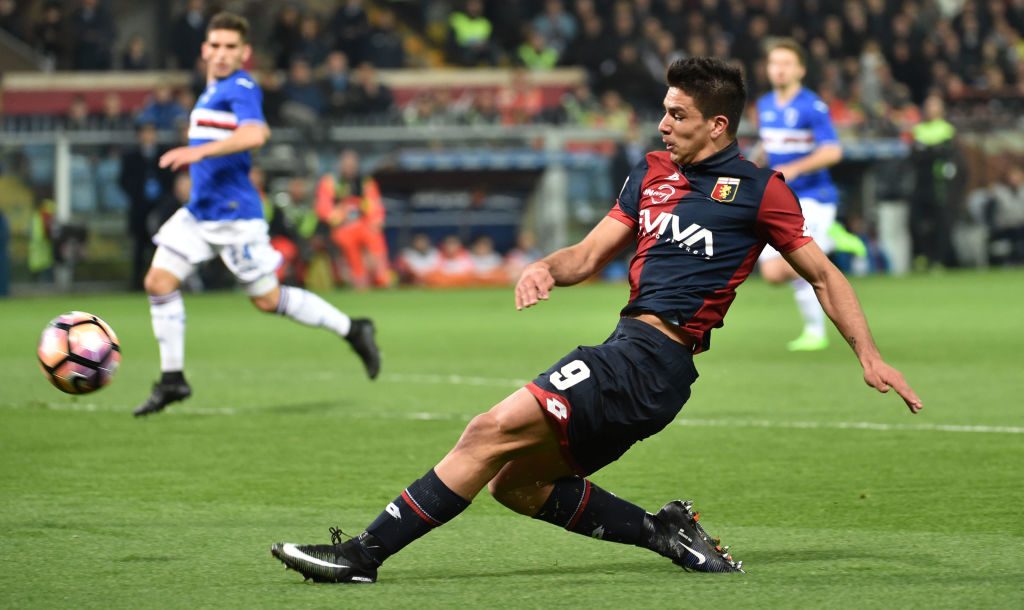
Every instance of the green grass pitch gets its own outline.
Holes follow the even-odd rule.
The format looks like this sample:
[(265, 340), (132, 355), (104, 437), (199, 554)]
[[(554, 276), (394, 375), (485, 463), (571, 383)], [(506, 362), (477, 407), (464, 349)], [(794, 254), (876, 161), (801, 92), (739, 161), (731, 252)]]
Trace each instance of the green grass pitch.
[[(146, 397), (159, 365), (145, 298), (142, 294), (80, 295), (0, 300), (0, 608), (259, 608), (266, 607), (463, 608), (766, 608), (1024, 608), (1024, 356), (1024, 271), (853, 279), (884, 357), (903, 371), (925, 402), (924, 412), (912, 417), (895, 394), (881, 395), (864, 385), (856, 361), (834, 329), (826, 352), (787, 354), (783, 345), (800, 331), (791, 292), (752, 280), (743, 286), (724, 327), (714, 332), (711, 350), (695, 359), (701, 376), (677, 421), (592, 478), (596, 483), (653, 511), (672, 498), (694, 498), (705, 526), (745, 562), (748, 575), (691, 574), (642, 549), (588, 539), (506, 511), (484, 493), (457, 519), (413, 544), (382, 567), (379, 583), (369, 586), (312, 585), (270, 557), (273, 542), (327, 543), (329, 525), (357, 534), (396, 494), (445, 455), (470, 417), (501, 399), (580, 343), (598, 343), (611, 331), (628, 292), (623, 284), (589, 284), (554, 291), (550, 302), (516, 313), (511, 290), (332, 292), (325, 297), (349, 313), (375, 317), (385, 361), (380, 379), (369, 383), (348, 346), (328, 333), (259, 313), (238, 293), (187, 295), (187, 371), (195, 396), (160, 415), (137, 421), (129, 413)], [(90, 311), (110, 322), (122, 341), (124, 361), (112, 385), (89, 396), (65, 396), (45, 382), (32, 351), (47, 320), (71, 308)]]

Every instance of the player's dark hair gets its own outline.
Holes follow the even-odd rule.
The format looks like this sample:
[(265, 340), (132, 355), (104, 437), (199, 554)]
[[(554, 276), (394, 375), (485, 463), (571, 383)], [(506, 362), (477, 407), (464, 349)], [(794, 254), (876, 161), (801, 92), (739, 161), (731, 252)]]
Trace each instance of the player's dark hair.
[(776, 38), (769, 41), (766, 46), (766, 55), (777, 49), (782, 49), (787, 50), (795, 54), (801, 66), (806, 67), (806, 58), (804, 50), (796, 40), (784, 37), (782, 38)]
[(691, 57), (674, 61), (667, 69), (666, 80), (668, 86), (678, 88), (693, 99), (695, 105), (705, 119), (720, 115), (725, 116), (728, 121), (727, 134), (734, 139), (746, 104), (747, 92), (740, 69), (719, 58), (713, 57)]
[(221, 12), (214, 15), (210, 20), (207, 29), (207, 34), (212, 31), (217, 30), (232, 30), (238, 32), (242, 41), (245, 42), (249, 31), (249, 23), (246, 18), (236, 14), (227, 12)]

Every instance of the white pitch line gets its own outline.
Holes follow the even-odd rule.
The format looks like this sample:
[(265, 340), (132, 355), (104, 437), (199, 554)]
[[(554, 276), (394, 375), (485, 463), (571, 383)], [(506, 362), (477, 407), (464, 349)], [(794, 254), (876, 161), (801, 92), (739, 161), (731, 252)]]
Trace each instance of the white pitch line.
[[(922, 423), (914, 424), (895, 424), (868, 422), (831, 422), (713, 419), (686, 419), (685, 412), (683, 416), (672, 424), (693, 427), (719, 427), (789, 429), (830, 429), (853, 430), (973, 433), (1024, 434), (1024, 427), (963, 425)], [(487, 386), (516, 388), (527, 384), (528, 380), (492, 378), (451, 374), (405, 374), (387, 373), (381, 376), (381, 381), (416, 384)], [(447, 421), (469, 421), (471, 415), (452, 413), (362, 411), (358, 413), (336, 412), (323, 413), (330, 416), (342, 416), (360, 419), (381, 419)], [(43, 409), (56, 411), (103, 412), (127, 412), (122, 406), (102, 405), (90, 402), (36, 402), (31, 404), (15, 405), (0, 404), (0, 408), (24, 410)], [(188, 405), (174, 405), (171, 410), (180, 413), (194, 415), (217, 415), (258, 414), (259, 411), (229, 407), (192, 407)]]
[[(831, 429), (846, 430), (934, 432), (1004, 434), (1024, 434), (1024, 427), (963, 425), (947, 424), (893, 424), (869, 422), (830, 422), (714, 419), (689, 419), (684, 416), (676, 421), (672, 425), (692, 427), (720, 427), (786, 429)], [(346, 417), (356, 419), (383, 419), (421, 421), (469, 421), (472, 415), (456, 413), (402, 412), (363, 411), (354, 413), (339, 411), (326, 411), (321, 415), (333, 417)], [(129, 409), (113, 405), (101, 405), (94, 403), (79, 403), (40, 402), (32, 404), (12, 405), (0, 405), (0, 409), (30, 410), (34, 409), (69, 412), (104, 412), (129, 414)], [(231, 416), (243, 414), (252, 415), (262, 414), (260, 409), (252, 410), (228, 407), (217, 408), (193, 407), (186, 405), (173, 405), (170, 412), (192, 415), (210, 415)]]

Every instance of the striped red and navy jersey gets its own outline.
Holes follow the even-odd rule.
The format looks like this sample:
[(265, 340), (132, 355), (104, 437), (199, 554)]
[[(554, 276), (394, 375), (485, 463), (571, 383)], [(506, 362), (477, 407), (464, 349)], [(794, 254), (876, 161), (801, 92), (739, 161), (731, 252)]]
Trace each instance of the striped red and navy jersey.
[(766, 242), (784, 254), (811, 242), (797, 198), (776, 171), (761, 168), (741, 157), (736, 142), (705, 160), (682, 168), (671, 161), (668, 151), (649, 152), (630, 173), (609, 216), (637, 230), (637, 251), (630, 264), (630, 298), (621, 315), (652, 313), (677, 324), (695, 339), (697, 352), (709, 349), (711, 328), (722, 327), (722, 320), (735, 297), (735, 289), (749, 276)]
[[(250, 152), (243, 151), (233, 154), (207, 158), (190, 166), (192, 185), (190, 201), (187, 207), (199, 221), (263, 218), (262, 202), (258, 193), (251, 183), (248, 176), (251, 165)], [(188, 134), (190, 146), (195, 146), (211, 141), (222, 140), (232, 135), (238, 126), (249, 123), (265, 124), (262, 109), (262, 92), (250, 75), (242, 69), (225, 78), (211, 82), (200, 97), (191, 113)]]

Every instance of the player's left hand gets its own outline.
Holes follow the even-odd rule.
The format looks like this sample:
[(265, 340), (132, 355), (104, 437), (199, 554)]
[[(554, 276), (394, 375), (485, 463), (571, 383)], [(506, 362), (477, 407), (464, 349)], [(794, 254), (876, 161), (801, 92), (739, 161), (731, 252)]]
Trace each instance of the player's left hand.
[(918, 413), (923, 407), (922, 402), (906, 381), (901, 373), (880, 360), (877, 364), (870, 364), (864, 368), (864, 379), (867, 384), (885, 394), (891, 387), (899, 394), (913, 414)]
[(555, 286), (555, 281), (546, 263), (536, 262), (525, 267), (517, 283), (515, 290), (516, 309), (520, 310), (535, 305), (541, 300), (547, 300), (550, 294), (550, 290)]
[(184, 146), (172, 149), (163, 154), (159, 160), (159, 167), (164, 168), (170, 168), (173, 172), (185, 166), (201, 161), (204, 157), (203, 153), (196, 147)]

